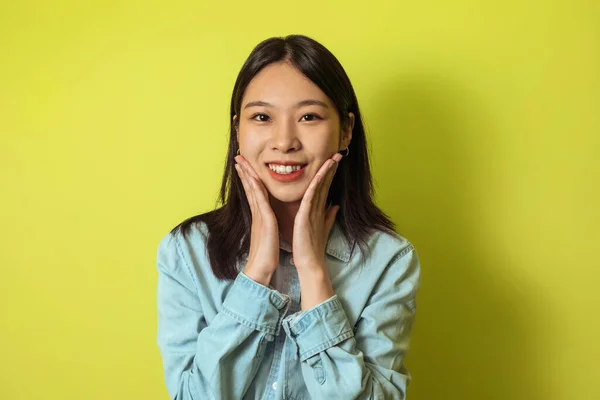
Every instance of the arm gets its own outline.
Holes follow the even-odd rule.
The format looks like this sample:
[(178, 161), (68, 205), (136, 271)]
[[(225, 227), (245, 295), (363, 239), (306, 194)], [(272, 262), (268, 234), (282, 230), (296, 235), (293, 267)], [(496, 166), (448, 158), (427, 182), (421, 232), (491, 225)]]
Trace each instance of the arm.
[(255, 375), (264, 353), (264, 342), (273, 340), (279, 330), (281, 317), (285, 312), (289, 303), (288, 297), (255, 282), (240, 272), (233, 284), (219, 312), (208, 325), (202, 312), (198, 289), (191, 275), (189, 267), (181, 256), (176, 236), (167, 235), (160, 243), (157, 254), (158, 280), (157, 298), (158, 304), (158, 344), (163, 360), (166, 385), (171, 399), (184, 400), (211, 399), (241, 399)]
[(303, 377), (312, 398), (377, 399), (405, 399), (407, 387), (411, 378), (403, 363), (409, 344), (409, 337), (416, 310), (415, 299), (420, 280), (420, 265), (416, 250), (410, 245), (399, 252), (386, 267), (358, 321), (354, 333), (337, 295), (307, 310), (285, 318), (283, 323), (286, 334), (295, 341), (301, 362)]

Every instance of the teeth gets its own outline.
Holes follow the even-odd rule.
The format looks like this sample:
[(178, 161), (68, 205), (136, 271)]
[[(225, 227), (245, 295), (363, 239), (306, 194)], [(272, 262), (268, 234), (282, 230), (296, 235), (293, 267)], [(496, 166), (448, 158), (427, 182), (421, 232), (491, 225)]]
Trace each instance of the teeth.
[(299, 165), (293, 166), (285, 166), (273, 164), (268, 164), (269, 168), (275, 172), (279, 174), (289, 174), (298, 170), (302, 168), (303, 167)]

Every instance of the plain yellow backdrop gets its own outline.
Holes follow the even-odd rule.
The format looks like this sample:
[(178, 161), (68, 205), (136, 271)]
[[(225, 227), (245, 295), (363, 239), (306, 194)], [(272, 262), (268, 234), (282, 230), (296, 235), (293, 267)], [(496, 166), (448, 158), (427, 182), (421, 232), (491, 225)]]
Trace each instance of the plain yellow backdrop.
[(0, 399), (167, 399), (156, 338), (156, 251), (159, 240), (180, 220), (214, 208), (226, 151), (229, 101), (236, 75), (253, 46), (267, 37), (301, 32), (322, 42), (339, 58), (353, 82), (366, 121), (378, 202), (421, 253), (423, 279), (408, 366), (413, 376), (408, 399), (429, 399), (599, 400), (600, 277), (599, 262), (600, 194), (599, 3), (591, 1), (366, 1), (327, 2), (322, 0), (297, 2), (105, 1), (2, 2), (0, 11)]

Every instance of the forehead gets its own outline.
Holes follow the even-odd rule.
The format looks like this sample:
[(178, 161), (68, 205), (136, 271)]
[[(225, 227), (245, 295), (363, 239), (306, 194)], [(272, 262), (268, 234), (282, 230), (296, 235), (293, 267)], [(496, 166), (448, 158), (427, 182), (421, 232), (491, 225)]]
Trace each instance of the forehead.
[(280, 62), (271, 64), (265, 67), (252, 79), (245, 92), (242, 104), (242, 108), (247, 103), (251, 101), (264, 101), (273, 104), (277, 107), (286, 107), (291, 106), (303, 100), (314, 99), (322, 101), (333, 107), (332, 102), (318, 86), (305, 76), (293, 66), (286, 62)]

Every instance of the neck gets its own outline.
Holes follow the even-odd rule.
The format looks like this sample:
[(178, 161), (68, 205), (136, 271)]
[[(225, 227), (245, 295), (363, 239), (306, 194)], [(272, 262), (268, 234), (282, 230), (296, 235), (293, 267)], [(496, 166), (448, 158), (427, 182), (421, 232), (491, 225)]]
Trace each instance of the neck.
[(293, 241), (293, 231), (295, 218), (300, 206), (301, 201), (293, 202), (282, 202), (270, 196), (270, 203), (278, 222), (279, 231), (284, 239), (288, 244), (292, 245)]

